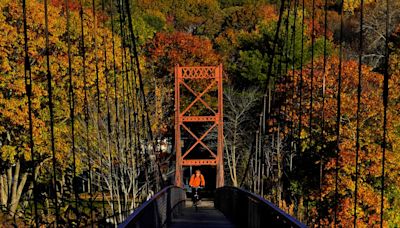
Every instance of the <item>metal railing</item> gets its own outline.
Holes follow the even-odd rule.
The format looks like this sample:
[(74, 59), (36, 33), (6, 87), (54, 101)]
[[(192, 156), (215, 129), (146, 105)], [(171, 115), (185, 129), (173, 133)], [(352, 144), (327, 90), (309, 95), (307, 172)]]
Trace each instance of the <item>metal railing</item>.
[(172, 218), (181, 212), (185, 202), (186, 196), (184, 189), (174, 186), (168, 186), (160, 191), (150, 199), (144, 203), (138, 208), (121, 224), (117, 227), (147, 228), (150, 227), (154, 228), (163, 227), (167, 226), (171, 221)]
[(255, 194), (239, 188), (231, 187), (223, 187), (217, 189), (215, 199), (215, 207), (219, 210), (238, 227), (260, 228), (263, 227), (276, 227), (305, 228), (306, 226), (270, 202)]

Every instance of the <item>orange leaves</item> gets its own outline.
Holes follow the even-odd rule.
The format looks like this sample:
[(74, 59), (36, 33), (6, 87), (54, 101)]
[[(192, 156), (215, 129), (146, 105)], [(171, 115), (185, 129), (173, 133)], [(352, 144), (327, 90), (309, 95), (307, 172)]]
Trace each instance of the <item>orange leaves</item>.
[(266, 4), (264, 5), (263, 5), (259, 8), (259, 12), (258, 13), (260, 17), (264, 19), (267, 23), (270, 22), (274, 22), (278, 20), (278, 13), (276, 8), (274, 5)]
[[(383, 118), (383, 104), (382, 97), (383, 75), (373, 72), (371, 67), (362, 65), (362, 87), (360, 111), (360, 140), (359, 163), (359, 176), (358, 183), (359, 187), (357, 207), (359, 218), (358, 223), (360, 227), (370, 227), (378, 224), (379, 219), (381, 163), (382, 153), (381, 145), (383, 132), (382, 128)], [(343, 60), (342, 71), (341, 112), (339, 166), (339, 193), (340, 207), (339, 219), (343, 227), (351, 226), (354, 204), (355, 172), (357, 103), (358, 69), (358, 61)], [(323, 190), (324, 200), (333, 200), (335, 189), (335, 172), (336, 162), (335, 155), (337, 104), (339, 61), (338, 57), (329, 57), (327, 61), (327, 66), (325, 75), (326, 91), (325, 95), (324, 112), (326, 147), (324, 151), (315, 151), (311, 153), (322, 153), (326, 160), (324, 169)], [(320, 138), (322, 119), (322, 85), (324, 73), (322, 59), (317, 59), (314, 64), (313, 93), (313, 109), (310, 111), (311, 73), (310, 66), (305, 67), (303, 73), (303, 86), (302, 90), (303, 96), (302, 108), (303, 132), (307, 141), (310, 136), (308, 130), (310, 113), (312, 113), (312, 127), (315, 131), (313, 138)], [(400, 154), (396, 152), (399, 147), (400, 136), (396, 126), (400, 126), (400, 120), (396, 101), (400, 97), (397, 92), (400, 88), (399, 83), (400, 75), (393, 74), (390, 83), (392, 93), (388, 116), (388, 127), (389, 143), (386, 161), (386, 187), (392, 186), (393, 189), (400, 189), (398, 178), (400, 174)], [(295, 72), (295, 86), (282, 85), (277, 88), (282, 93), (292, 88), (298, 89), (300, 72)], [(295, 103), (299, 101), (298, 92), (296, 92), (294, 100), (288, 98), (290, 103)], [(298, 116), (299, 110), (293, 110)], [(317, 146), (322, 142), (316, 140)], [(386, 207), (390, 207), (389, 203)]]
[(166, 67), (172, 69), (174, 65), (178, 64), (183, 65), (193, 65), (206, 64), (210, 65), (218, 63), (218, 57), (212, 48), (212, 44), (211, 41), (205, 38), (194, 36), (188, 33), (180, 32), (176, 32), (172, 33), (157, 33), (155, 37), (152, 41), (148, 46), (148, 61), (159, 59), (167, 60), (169, 65)]
[[(9, 149), (1, 153), (4, 160), (24, 158), (28, 160), (31, 159), (27, 150), (27, 145), (29, 141), (28, 108), (25, 88), (24, 69), (24, 44), (22, 32), (22, 7), (19, 1), (4, 0), (0, 2), (0, 111), (0, 140), (2, 144), (16, 149), (11, 153)], [(65, 1), (53, 0), (48, 8), (49, 18), (50, 63), (53, 80), (53, 93), (55, 124), (56, 152), (57, 159), (63, 167), (69, 164), (71, 137), (69, 122), (68, 70), (67, 43), (65, 36), (66, 28), (66, 19), (62, 8)], [(37, 159), (51, 157), (49, 129), (49, 117), (46, 71), (44, 20), (44, 5), (42, 1), (27, 1), (27, 17), (29, 56), (31, 61), (32, 85), (33, 133)], [(94, 21), (91, 10), (87, 7), (84, 14), (84, 31), (87, 63), (85, 67), (88, 84), (93, 91), (89, 91), (89, 102), (94, 101), (94, 86), (96, 78), (95, 71), (95, 63), (96, 55), (99, 62), (100, 86), (100, 92), (105, 95), (104, 62), (104, 55), (103, 46), (106, 50), (108, 57), (107, 65), (108, 69), (113, 69), (111, 57), (112, 50), (111, 31), (102, 23), (98, 23), (96, 41), (99, 48), (95, 54), (94, 41)], [(72, 72), (75, 94), (75, 116), (78, 120), (83, 117), (84, 92), (82, 56), (79, 50), (80, 46), (80, 18), (77, 10), (80, 6), (77, 1), (73, 0), (70, 5), (71, 12)], [(116, 66), (117, 72), (121, 72), (121, 39), (115, 34)], [(2, 137), (5, 133), (10, 134), (9, 138)], [(76, 123), (77, 133), (80, 125)], [(112, 88), (109, 94), (115, 94)]]

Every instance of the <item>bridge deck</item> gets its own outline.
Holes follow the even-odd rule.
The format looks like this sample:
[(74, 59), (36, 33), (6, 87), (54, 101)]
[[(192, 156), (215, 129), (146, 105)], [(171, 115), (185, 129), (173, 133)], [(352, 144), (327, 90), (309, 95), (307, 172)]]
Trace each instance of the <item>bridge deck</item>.
[(213, 201), (203, 201), (199, 207), (196, 213), (195, 209), (190, 201), (186, 201), (186, 206), (183, 210), (182, 215), (172, 220), (171, 228), (230, 228), (235, 226), (221, 213), (221, 212), (214, 208)]

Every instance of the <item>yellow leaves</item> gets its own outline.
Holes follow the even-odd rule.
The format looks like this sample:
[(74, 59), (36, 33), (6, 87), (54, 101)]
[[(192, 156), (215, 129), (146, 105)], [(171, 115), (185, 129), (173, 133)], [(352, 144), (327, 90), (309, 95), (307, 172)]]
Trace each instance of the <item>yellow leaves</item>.
[[(25, 88), (24, 69), (24, 43), (22, 31), (22, 9), (20, 1), (0, 0), (0, 133), (6, 133), (15, 132), (16, 138), (11, 141), (9, 146), (2, 146), (1, 155), (8, 159), (20, 159), (31, 160), (29, 146), (28, 106)], [(45, 57), (44, 8), (43, 1), (27, 1), (27, 17), (29, 56), (31, 61), (32, 85), (33, 132), (35, 147), (35, 155), (37, 159), (51, 157), (50, 123), (50, 117), (48, 105), (46, 55)], [(48, 13), (49, 18), (50, 64), (52, 76), (54, 111), (55, 120), (56, 158), (62, 168), (71, 164), (71, 133), (69, 112), (67, 43), (65, 35), (66, 29), (66, 19), (60, 6), (49, 4)], [(97, 34), (95, 38), (94, 27), (91, 9), (84, 9), (84, 33), (87, 63), (85, 67), (88, 84), (90, 88), (89, 93), (89, 102), (94, 100), (94, 87), (96, 80), (95, 67), (94, 63), (97, 57), (99, 63), (100, 91), (103, 101), (106, 88), (105, 82), (104, 49), (107, 53), (107, 68), (113, 70), (111, 32), (105, 23), (100, 22), (97, 27)], [(81, 36), (79, 11), (71, 10), (71, 26), (70, 30), (72, 59), (72, 74), (75, 92), (75, 107), (76, 129), (78, 131), (79, 119), (83, 119), (84, 91), (82, 57), (80, 51), (80, 40)], [(122, 53), (121, 48), (121, 39), (115, 34), (115, 55), (117, 72), (121, 72)], [(78, 166), (83, 162), (77, 149)], [(114, 90), (111, 86), (110, 99), (114, 98)], [(95, 53), (94, 37), (97, 43), (97, 53)], [(109, 75), (110, 83), (113, 83), (113, 77)], [(121, 80), (121, 73), (116, 75)], [(119, 98), (123, 92), (118, 91)]]
[[(347, 0), (349, 1), (344, 1), (343, 4), (344, 4), (343, 7), (344, 11), (350, 12), (354, 12), (355, 10), (355, 9), (359, 8), (361, 4), (361, 0)], [(364, 0), (364, 4), (367, 5), (367, 4), (375, 2), (377, 0)]]
[(0, 151), (2, 160), (11, 162), (11, 163), (15, 162), (15, 157), (17, 154), (16, 146), (4, 145), (0, 147)]

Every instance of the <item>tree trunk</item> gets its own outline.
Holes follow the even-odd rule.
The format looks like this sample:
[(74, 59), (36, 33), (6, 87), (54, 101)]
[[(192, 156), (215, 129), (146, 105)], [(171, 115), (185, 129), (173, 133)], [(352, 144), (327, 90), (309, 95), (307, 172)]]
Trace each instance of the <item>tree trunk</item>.
[(8, 193), (7, 188), (7, 182), (6, 175), (4, 174), (0, 176), (0, 199), (1, 205), (6, 206), (7, 204), (7, 197)]
[(7, 174), (0, 175), (0, 196), (1, 204), (8, 209), (8, 213), (10, 217), (14, 216), (19, 205), (23, 190), (27, 181), (28, 173), (21, 173), (20, 169), (21, 167), (20, 161), (16, 161), (15, 168), (11, 167), (7, 168)]
[(233, 139), (232, 148), (231, 155), (232, 153), (232, 178), (233, 186), (236, 187), (238, 186), (237, 179), (237, 175), (236, 168), (237, 164), (236, 157), (236, 151), (237, 135), (238, 121), (236, 118), (234, 125)]
[(280, 130), (278, 126), (277, 141), (276, 147), (277, 149), (277, 161), (278, 167), (277, 188), (277, 199), (280, 206), (282, 206), (281, 204), (283, 188), (282, 185), (282, 164), (282, 158), (281, 147)]

